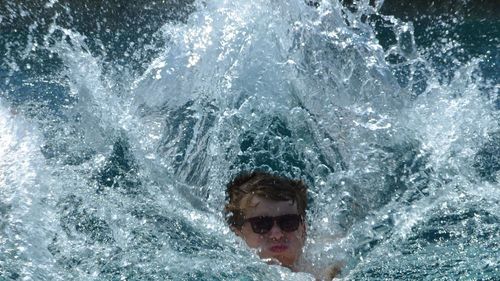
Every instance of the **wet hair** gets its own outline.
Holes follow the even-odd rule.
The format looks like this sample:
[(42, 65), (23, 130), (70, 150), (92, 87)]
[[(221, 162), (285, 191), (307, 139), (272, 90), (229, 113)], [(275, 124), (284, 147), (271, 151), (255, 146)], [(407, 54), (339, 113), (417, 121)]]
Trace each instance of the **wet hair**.
[(243, 224), (245, 218), (243, 212), (248, 206), (253, 196), (258, 196), (275, 201), (289, 201), (296, 202), (299, 215), (304, 217), (307, 206), (307, 186), (300, 180), (294, 180), (264, 172), (259, 171), (255, 171), (250, 173), (246, 172), (241, 173), (234, 178), (227, 186), (226, 192), (227, 198), (227, 202), (224, 210), (228, 224), (239, 229)]

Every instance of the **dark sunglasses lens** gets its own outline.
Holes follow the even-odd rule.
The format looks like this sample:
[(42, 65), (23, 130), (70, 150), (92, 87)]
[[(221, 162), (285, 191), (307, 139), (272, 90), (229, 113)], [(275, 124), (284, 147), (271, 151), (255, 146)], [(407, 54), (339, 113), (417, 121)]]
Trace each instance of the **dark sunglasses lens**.
[(250, 223), (253, 231), (258, 234), (262, 234), (266, 233), (272, 229), (274, 223), (273, 218), (269, 217), (255, 217), (255, 218), (248, 219)]
[(277, 218), (277, 221), (278, 225), (283, 231), (290, 232), (297, 230), (299, 226), (301, 221), (301, 217), (298, 215), (285, 215)]

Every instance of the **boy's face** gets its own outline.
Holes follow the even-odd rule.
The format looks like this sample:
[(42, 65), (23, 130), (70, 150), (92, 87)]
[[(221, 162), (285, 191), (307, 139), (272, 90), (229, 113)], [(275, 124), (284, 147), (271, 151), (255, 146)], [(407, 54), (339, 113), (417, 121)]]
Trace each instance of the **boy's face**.
[[(264, 216), (265, 217), (276, 217), (284, 215), (298, 215), (297, 205), (291, 201), (274, 201), (258, 196), (253, 196), (248, 207), (243, 210), (246, 220), (241, 229), (235, 229), (236, 234), (243, 238), (249, 247), (258, 249), (259, 256), (264, 259), (269, 259), (269, 263), (278, 263), (292, 269), (300, 256), (305, 242), (306, 234), (306, 228), (304, 222), (301, 222), (296, 230), (292, 231), (286, 231), (280, 228), (278, 221), (274, 220), (272, 227), (269, 231), (261, 234), (255, 233), (251, 223), (248, 219)], [(293, 225), (295, 223), (288, 221), (282, 221), (283, 224)]]

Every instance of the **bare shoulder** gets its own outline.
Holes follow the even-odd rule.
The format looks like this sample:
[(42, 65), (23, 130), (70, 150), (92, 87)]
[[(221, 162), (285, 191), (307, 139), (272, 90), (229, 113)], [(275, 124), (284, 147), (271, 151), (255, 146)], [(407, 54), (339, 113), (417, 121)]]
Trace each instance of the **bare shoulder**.
[(323, 274), (324, 278), (323, 280), (331, 280), (337, 277), (339, 277), (345, 265), (343, 262), (337, 262), (327, 267)]
[(342, 271), (345, 266), (345, 262), (341, 261), (337, 261), (326, 266), (317, 267), (311, 264), (306, 263), (302, 263), (300, 267), (297, 271), (307, 272), (314, 276), (316, 280), (322, 280), (326, 281), (326, 280), (330, 281), (335, 278), (340, 278)]

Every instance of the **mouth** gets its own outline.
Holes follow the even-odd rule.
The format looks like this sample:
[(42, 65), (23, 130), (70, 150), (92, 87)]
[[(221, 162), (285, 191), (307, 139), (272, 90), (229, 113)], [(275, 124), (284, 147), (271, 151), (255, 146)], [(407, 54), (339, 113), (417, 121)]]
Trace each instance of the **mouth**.
[(279, 245), (275, 245), (269, 248), (271, 252), (278, 253), (286, 251), (288, 248), (288, 246), (283, 244), (277, 244)]

